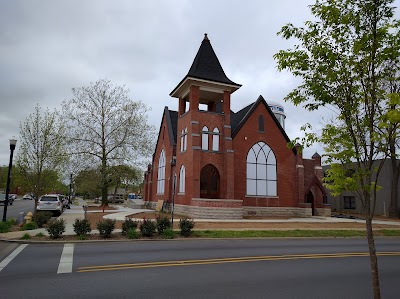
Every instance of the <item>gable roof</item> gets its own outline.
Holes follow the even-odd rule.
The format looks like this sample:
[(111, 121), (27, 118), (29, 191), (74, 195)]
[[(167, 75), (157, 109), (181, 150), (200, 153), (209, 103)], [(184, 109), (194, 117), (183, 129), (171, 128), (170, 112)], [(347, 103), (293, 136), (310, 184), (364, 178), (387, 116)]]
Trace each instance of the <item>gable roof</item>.
[[(287, 142), (291, 142), (285, 131), (279, 122), (263, 97), (260, 95), (258, 99), (253, 103), (252, 103), (235, 113), (231, 109), (231, 115), (230, 119), (231, 125), (231, 133), (233, 139), (239, 131), (246, 122), (256, 108), (259, 104), (263, 104), (279, 129)], [(170, 140), (174, 142), (170, 145), (176, 145), (178, 131), (177, 133), (178, 111), (169, 110), (167, 105), (164, 110), (164, 115), (166, 115), (167, 122), (168, 126), (168, 131)], [(221, 103), (217, 103), (217, 113), (221, 108)], [(292, 148), (293, 152), (296, 154), (297, 152), (295, 148)], [(161, 126), (160, 128), (160, 134), (161, 132)]]
[[(275, 123), (278, 127), (286, 141), (287, 141), (289, 144), (290, 140), (285, 131), (281, 125), (268, 105), (264, 98), (260, 95), (257, 100), (253, 103), (247, 106), (233, 115), (233, 118), (231, 114), (231, 122), (232, 138), (234, 138), (239, 131), (246, 122), (248, 118), (249, 118), (256, 108), (260, 104), (264, 105), (267, 110), (267, 111), (271, 116)], [(296, 154), (297, 152), (295, 148), (292, 148), (293, 152)]]
[(191, 66), (188, 73), (174, 89), (170, 94), (172, 96), (182, 83), (188, 78), (201, 79), (240, 87), (241, 85), (234, 82), (229, 79), (226, 75), (218, 59), (209, 40), (206, 33), (197, 53)]
[(315, 174), (311, 182), (305, 190), (305, 195), (310, 191), (311, 187), (315, 185), (316, 187), (317, 185), (325, 197), (327, 194), (326, 188), (322, 185), (321, 181)]
[(230, 117), (231, 127), (232, 136), (233, 138), (233, 133), (243, 119), (254, 104), (255, 103), (252, 103), (247, 106), (235, 113), (234, 114), (231, 110), (231, 119)]
[(163, 121), (164, 117), (166, 118), (168, 134), (170, 142), (170, 145), (176, 145), (177, 137), (177, 128), (178, 112), (176, 111), (169, 110), (167, 106), (165, 106), (162, 118), (161, 117), (161, 122), (159, 131), (158, 138), (160, 138), (162, 126)]

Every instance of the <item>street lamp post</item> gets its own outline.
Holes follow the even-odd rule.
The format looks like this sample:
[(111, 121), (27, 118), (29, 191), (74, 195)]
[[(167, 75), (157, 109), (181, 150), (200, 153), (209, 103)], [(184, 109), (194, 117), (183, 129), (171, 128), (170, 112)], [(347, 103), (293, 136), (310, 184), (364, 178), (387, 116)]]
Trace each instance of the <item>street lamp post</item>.
[(10, 139), (10, 158), (8, 171), (7, 182), (5, 199), (3, 215), (2, 221), (4, 222), (6, 221), (8, 202), (8, 200), (10, 188), (10, 180), (12, 167), (13, 153), (15, 149), (17, 141), (15, 138), (11, 138), (13, 139)]
[(70, 178), (69, 193), (69, 204), (71, 204), (71, 200), (72, 186), (72, 178), (73, 174), (70, 174)]

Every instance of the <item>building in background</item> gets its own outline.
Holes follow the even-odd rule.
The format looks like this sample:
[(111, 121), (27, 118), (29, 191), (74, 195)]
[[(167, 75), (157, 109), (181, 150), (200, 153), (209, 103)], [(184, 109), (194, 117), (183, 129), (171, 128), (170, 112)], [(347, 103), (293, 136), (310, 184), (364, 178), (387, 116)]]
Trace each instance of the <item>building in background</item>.
[[(384, 163), (380, 174), (377, 183), (381, 188), (377, 193), (377, 198), (375, 210), (375, 215), (379, 215), (388, 216), (391, 198), (391, 188), (392, 172), (391, 163), (388, 158)], [(346, 191), (342, 192), (339, 196), (334, 196), (330, 195), (328, 189), (327, 201), (331, 206), (332, 212), (343, 213), (363, 213), (363, 209), (361, 200), (357, 196), (354, 192)], [(323, 170), (324, 172), (330, 167), (327, 165), (323, 165)], [(400, 197), (399, 197), (397, 206), (400, 208)], [(398, 193), (400, 196), (400, 183)], [(377, 167), (378, 163), (375, 162)]]

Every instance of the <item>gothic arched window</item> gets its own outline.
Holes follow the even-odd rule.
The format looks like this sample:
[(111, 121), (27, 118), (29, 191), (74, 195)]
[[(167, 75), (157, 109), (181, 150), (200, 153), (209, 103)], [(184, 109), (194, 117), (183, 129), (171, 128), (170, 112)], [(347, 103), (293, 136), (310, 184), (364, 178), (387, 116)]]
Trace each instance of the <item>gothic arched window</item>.
[(246, 190), (246, 194), (253, 196), (277, 196), (277, 165), (275, 155), (271, 148), (263, 142), (257, 142), (249, 151), (247, 156), (246, 183), (247, 183)]
[(180, 148), (181, 152), (183, 152), (187, 150), (187, 133), (188, 131), (186, 126), (184, 130), (183, 128), (181, 131), (180, 141), (181, 145), (180, 143)]
[(219, 151), (219, 130), (216, 126), (213, 131), (212, 144), (212, 150), (215, 151)]
[(184, 193), (185, 191), (185, 167), (186, 166), (182, 165), (180, 170), (179, 177), (179, 193)]
[(163, 149), (160, 154), (160, 156), (158, 164), (158, 169), (157, 188), (157, 193), (160, 194), (164, 194), (165, 180), (165, 153)]
[(202, 150), (208, 150), (208, 127), (206, 126), (205, 125), (202, 129)]

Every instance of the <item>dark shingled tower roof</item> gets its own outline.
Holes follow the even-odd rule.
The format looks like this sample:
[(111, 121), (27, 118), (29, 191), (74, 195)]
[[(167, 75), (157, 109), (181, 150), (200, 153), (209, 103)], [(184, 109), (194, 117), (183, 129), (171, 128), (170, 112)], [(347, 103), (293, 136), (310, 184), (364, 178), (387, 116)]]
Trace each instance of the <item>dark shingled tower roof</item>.
[(226, 75), (218, 59), (206, 34), (205, 33), (204, 38), (191, 66), (188, 73), (169, 95), (171, 95), (175, 92), (182, 83), (188, 78), (201, 79), (220, 83), (232, 85), (239, 87), (242, 86), (234, 82), (229, 79)]
[(205, 34), (204, 38), (198, 51), (196, 55), (192, 65), (186, 77), (191, 77), (229, 84), (236, 85), (240, 86), (240, 85), (230, 80), (226, 75), (218, 59), (206, 34)]

